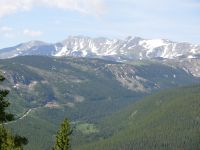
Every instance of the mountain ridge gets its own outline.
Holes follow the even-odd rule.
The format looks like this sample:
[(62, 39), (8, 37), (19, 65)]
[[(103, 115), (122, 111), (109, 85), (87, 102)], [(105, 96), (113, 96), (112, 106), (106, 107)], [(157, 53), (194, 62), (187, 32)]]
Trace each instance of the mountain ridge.
[(48, 43), (40, 41), (32, 41), (24, 43), (11, 47), (0, 49), (0, 59), (10, 58), (18, 56), (31, 55), (41, 55), (62, 57), (63, 56), (82, 57), (107, 59), (117, 61), (135, 60), (150, 59), (158, 58), (167, 59), (176, 59), (183, 58), (192, 59), (200, 57), (200, 45), (187, 43), (188, 42), (174, 42), (170, 40), (164, 39), (145, 39), (138, 37), (132, 37), (130, 36), (124, 39), (113, 39), (101, 37), (97, 38), (93, 38), (85, 36), (69, 36), (68, 38), (60, 42), (56, 43)]
[[(30, 141), (30, 142), (25, 149), (30, 150), (39, 149), (37, 150), (49, 149), (56, 131), (58, 125), (66, 116), (75, 123), (76, 130), (74, 134), (76, 138), (72, 143), (84, 143), (84, 139), (89, 140), (97, 134), (89, 132), (90, 128), (91, 126), (95, 132), (100, 132), (98, 124), (98, 120), (102, 119), (123, 108), (145, 96), (160, 90), (192, 84), (199, 83), (199, 79), (193, 76), (181, 68), (169, 65), (166, 65), (159, 61), (130, 62), (128, 64), (99, 59), (64, 57), (60, 58), (44, 56), (21, 56), (9, 59), (0, 60), (0, 70), (7, 80), (4, 82), (3, 87), (11, 91), (9, 97), (11, 104), (10, 111), (14, 114), (16, 114), (16, 118), (23, 118), (7, 125), (17, 132), (27, 137)], [(79, 131), (81, 126), (87, 127), (86, 129)], [(85, 134), (84, 131), (88, 132), (90, 134)]]

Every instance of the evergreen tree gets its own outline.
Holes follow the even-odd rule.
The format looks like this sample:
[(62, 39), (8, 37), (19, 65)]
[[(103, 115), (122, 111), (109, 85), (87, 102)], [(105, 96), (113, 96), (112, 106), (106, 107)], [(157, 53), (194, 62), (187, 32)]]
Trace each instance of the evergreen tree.
[[(5, 98), (9, 93), (9, 91), (7, 90), (0, 90), (0, 123), (2, 124), (4, 122), (10, 121), (14, 119), (14, 116), (12, 114), (5, 112), (5, 110), (10, 104)], [(4, 81), (5, 79), (4, 77), (0, 75), (0, 82)]]
[[(28, 141), (25, 137), (17, 136), (19, 135), (13, 136), (12, 134), (9, 130), (4, 127), (4, 124), (5, 122), (14, 120), (14, 115), (6, 112), (6, 108), (11, 104), (8, 102), (9, 101), (5, 99), (9, 92), (8, 90), (1, 90), (0, 88), (0, 150), (23, 150), (22, 145), (24, 145), (28, 143)], [(0, 82), (2, 82), (6, 79), (4, 77), (0, 75)]]
[(72, 131), (70, 127), (70, 124), (68, 119), (65, 119), (63, 123), (62, 123), (58, 132), (57, 131), (56, 141), (55, 146), (54, 144), (53, 150), (69, 150), (70, 146), (70, 137), (69, 137), (72, 133)]

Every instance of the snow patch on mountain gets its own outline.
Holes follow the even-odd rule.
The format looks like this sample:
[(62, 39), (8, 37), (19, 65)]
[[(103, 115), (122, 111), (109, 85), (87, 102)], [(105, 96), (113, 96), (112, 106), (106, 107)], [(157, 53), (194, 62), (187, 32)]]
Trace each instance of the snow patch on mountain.
[(53, 56), (58, 56), (56, 57), (67, 55), (66, 53), (67, 51), (67, 47), (65, 46), (60, 49), (62, 50), (59, 50), (59, 48), (55, 46), (56, 51), (57, 53)]
[(144, 48), (152, 50), (158, 47), (164, 46), (168, 44), (163, 41), (165, 40), (160, 39), (156, 39), (154, 40), (143, 40), (139, 42), (139, 45), (143, 46)]
[(143, 39), (139, 37), (128, 37), (123, 40), (119, 39), (97, 38), (93, 38), (81, 36), (70, 36), (65, 40), (61, 42), (55, 44), (51, 44), (39, 41), (33, 41), (21, 44), (14, 47), (5, 48), (0, 50), (0, 57), (1, 59), (14, 57), (24, 55), (43, 55), (60, 57), (63, 56), (84, 57), (109, 59), (117, 61), (132, 60), (138, 60), (156, 58), (174, 59), (177, 58), (182, 57), (190, 59), (200, 57), (200, 45), (195, 45), (187, 43), (183, 43), (173, 42), (169, 40), (163, 39)]

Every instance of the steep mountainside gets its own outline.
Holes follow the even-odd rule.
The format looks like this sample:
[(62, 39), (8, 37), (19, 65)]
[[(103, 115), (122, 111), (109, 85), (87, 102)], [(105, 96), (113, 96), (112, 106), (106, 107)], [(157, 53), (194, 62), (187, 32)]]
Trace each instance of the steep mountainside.
[[(135, 93), (150, 93), (155, 90), (194, 83), (200, 80), (184, 70), (174, 66), (165, 65), (156, 61), (140, 61), (136, 63), (130, 63), (125, 64), (95, 59), (73, 58), (54, 58), (39, 56), (27, 56), (25, 57), (17, 57), (12, 59), (0, 60), (0, 68), (7, 80), (7, 84), (8, 88), (16, 92), (22, 92), (22, 97), (27, 101), (29, 105), (42, 105), (59, 100), (63, 99), (62, 102), (68, 100), (72, 103), (76, 96), (86, 97), (84, 99), (90, 100), (94, 98), (87, 97), (91, 91), (93, 87), (97, 88), (92, 93), (95, 95), (95, 99), (104, 99), (103, 95), (107, 92), (111, 95), (115, 95), (116, 98), (123, 93), (131, 93), (132, 96)], [(112, 89), (114, 87), (117, 89)], [(34, 100), (37, 99), (37, 102)]]
[(102, 129), (101, 133), (95, 136), (97, 140), (93, 139), (87, 146), (80, 145), (73, 149), (88, 150), (122, 150), (120, 149), (127, 150), (135, 149), (138, 150), (183, 150), (196, 150), (200, 149), (200, 108), (199, 110), (200, 102), (200, 85), (194, 86), (175, 89), (167, 90), (151, 96), (147, 97), (144, 99), (113, 115), (106, 118), (101, 125)]
[(163, 63), (166, 64), (170, 65), (171, 66), (175, 66), (181, 68), (187, 72), (192, 74), (193, 76), (200, 77), (200, 59), (193, 59), (187, 60), (189, 59), (185, 59), (177, 60), (179, 59), (174, 59), (172, 60), (164, 60)]
[[(68, 117), (73, 121), (76, 128), (78, 137), (87, 136), (91, 137), (94, 133), (99, 132), (97, 125), (98, 120), (113, 113), (144, 96), (158, 90), (190, 84), (199, 82), (199, 78), (193, 76), (180, 68), (152, 61), (141, 61), (137, 63), (132, 63), (126, 64), (96, 59), (78, 58), (63, 58), (40, 56), (24, 56), (10, 59), (0, 60), (0, 69), (7, 80), (4, 84), (4, 87), (8, 88), (11, 92), (10, 96), (11, 106), (11, 111), (17, 114), (18, 121), (10, 123), (7, 125), (17, 127), (17, 132), (30, 138), (30, 143), (27, 147), (28, 150), (35, 149), (41, 150), (48, 149), (50, 144), (53, 140), (57, 125), (62, 121), (64, 117)], [(82, 142), (78, 139), (73, 142), (77, 141)], [(46, 136), (45, 140), (42, 135)]]
[(137, 37), (133, 38), (134, 37), (128, 37), (123, 40), (119, 39), (97, 38), (93, 38), (81, 36), (76, 36), (72, 37), (68, 37), (65, 41), (54, 44), (51, 44), (38, 41), (33, 41), (21, 44), (14, 47), (5, 48), (0, 50), (0, 59), (5, 58), (9, 58), (17, 56), (26, 55), (35, 55), (58, 56), (66, 56), (85, 57), (100, 58), (118, 61), (129, 60), (134, 60), (154, 58), (164, 58), (169, 59), (182, 58), (186, 58), (190, 59), (195, 58), (199, 58), (200, 54), (200, 45), (196, 45), (188, 43), (182, 43), (174, 42), (169, 40), (161, 39), (154, 39), (148, 40)]

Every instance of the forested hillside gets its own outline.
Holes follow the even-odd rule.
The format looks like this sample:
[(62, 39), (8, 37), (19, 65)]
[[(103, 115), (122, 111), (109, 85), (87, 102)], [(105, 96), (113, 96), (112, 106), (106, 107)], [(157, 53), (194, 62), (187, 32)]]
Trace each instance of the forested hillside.
[(199, 150), (200, 148), (200, 92), (200, 85), (186, 87), (164, 91), (145, 98), (144, 99), (113, 115), (106, 118), (101, 125), (102, 127), (102, 136), (95, 141), (97, 142), (92, 141), (92, 143), (85, 146), (75, 146), (75, 149), (86, 150), (122, 150), (120, 149), (127, 150), (133, 149), (140, 150)]
[(10, 111), (15, 114), (16, 120), (7, 124), (7, 126), (11, 127), (15, 132), (25, 136), (29, 139), (29, 143), (25, 148), (28, 150), (41, 150), (51, 148), (55, 137), (58, 125), (62, 122), (65, 117), (69, 118), (75, 131), (72, 140), (72, 145), (84, 144), (99, 138), (108, 137), (112, 135), (112, 130), (106, 131), (102, 130), (105, 126), (100, 126), (102, 120), (105, 116), (109, 116), (113, 113), (118, 111), (133, 103), (141, 98), (154, 92), (173, 87), (177, 87), (185, 85), (192, 84), (199, 82), (199, 78), (194, 77), (189, 73), (180, 68), (167, 65), (152, 61), (140, 61), (136, 63), (132, 63), (126, 64), (96, 59), (76, 58), (60, 58), (37, 56), (23, 56), (4, 60), (0, 60), (0, 70), (7, 79), (2, 86), (10, 91), (9, 97), (11, 104)]

